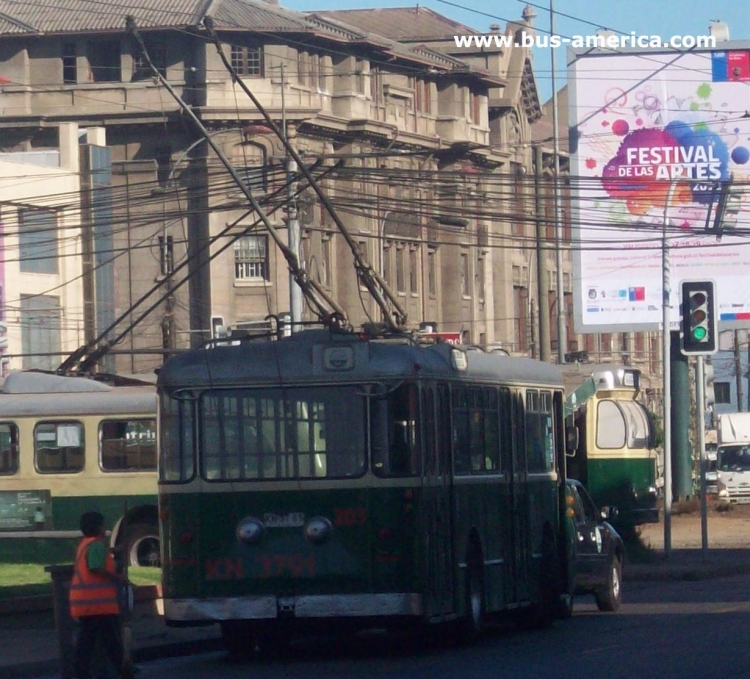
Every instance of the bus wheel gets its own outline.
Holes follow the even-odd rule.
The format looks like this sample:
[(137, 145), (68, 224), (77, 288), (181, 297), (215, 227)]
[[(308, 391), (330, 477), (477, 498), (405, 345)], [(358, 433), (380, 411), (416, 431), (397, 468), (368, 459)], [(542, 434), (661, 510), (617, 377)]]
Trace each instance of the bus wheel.
[(485, 614), (484, 605), (483, 585), (480, 569), (470, 567), (467, 572), (466, 581), (466, 608), (464, 617), (461, 624), (462, 640), (468, 643), (476, 641), (482, 634)]
[(136, 524), (128, 528), (125, 537), (125, 541), (129, 566), (149, 566), (156, 567), (160, 566), (160, 545), (158, 531), (157, 527), (147, 524)]
[(226, 649), (230, 656), (237, 658), (247, 658), (255, 651), (255, 640), (252, 627), (249, 623), (243, 621), (233, 620), (228, 620), (220, 623), (222, 638)]
[(621, 581), (622, 569), (620, 560), (614, 556), (609, 567), (609, 573), (606, 587), (595, 593), (595, 600), (599, 610), (605, 612), (614, 612), (619, 608), (621, 601)]

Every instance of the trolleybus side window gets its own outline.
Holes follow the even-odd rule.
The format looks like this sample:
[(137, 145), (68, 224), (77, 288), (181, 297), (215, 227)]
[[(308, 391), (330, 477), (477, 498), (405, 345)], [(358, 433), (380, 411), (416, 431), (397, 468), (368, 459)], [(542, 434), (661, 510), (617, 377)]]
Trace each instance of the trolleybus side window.
[(13, 423), (0, 423), (0, 475), (13, 475), (17, 473), (19, 469), (19, 456), (18, 427)]
[(373, 471), (380, 476), (392, 476), (405, 477), (419, 475), (421, 471), (420, 435), (417, 429), (419, 411), (417, 386), (413, 384), (403, 384), (387, 396), (386, 400), (372, 400), (372, 420), (371, 424), (372, 442)]
[(160, 480), (166, 482), (184, 482), (189, 480), (195, 475), (194, 422), (194, 401), (178, 400), (165, 393), (161, 398), (160, 411)]
[(526, 439), (528, 462), (528, 468), (530, 472), (550, 471), (554, 470), (554, 432), (552, 406), (552, 396), (550, 392), (539, 392), (535, 390), (528, 390), (526, 394)]
[(478, 473), (498, 470), (500, 468), (497, 393), (495, 389), (474, 387), (468, 388), (458, 387), (453, 390), (453, 401), (455, 468), (457, 474)]
[(156, 467), (156, 430), (155, 419), (143, 419), (141, 420), (105, 420), (101, 422), (99, 431), (100, 443), (100, 463), (102, 471), (154, 471)]
[(422, 392), (422, 408), (424, 428), (424, 471), (426, 476), (434, 476), (438, 474), (438, 450), (436, 445), (435, 416), (435, 395), (434, 386), (425, 386)]
[(34, 443), (35, 465), (38, 472), (43, 473), (73, 473), (82, 471), (84, 467), (84, 431), (83, 426), (80, 422), (72, 421), (64, 422), (39, 422), (34, 429)]

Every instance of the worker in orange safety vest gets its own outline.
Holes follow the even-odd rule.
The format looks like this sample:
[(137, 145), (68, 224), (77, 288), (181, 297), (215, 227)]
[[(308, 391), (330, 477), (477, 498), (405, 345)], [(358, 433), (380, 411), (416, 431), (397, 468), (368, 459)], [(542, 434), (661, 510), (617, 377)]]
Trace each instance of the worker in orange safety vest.
[(76, 645), (75, 668), (77, 679), (89, 679), (92, 656), (99, 638), (109, 658), (121, 677), (127, 676), (124, 660), (119, 613), (118, 586), (128, 584), (127, 577), (117, 573), (113, 555), (104, 541), (105, 534), (104, 517), (98, 512), (87, 512), (81, 516), (80, 527), (84, 536), (78, 547), (70, 590), (70, 616), (79, 621), (79, 631)]

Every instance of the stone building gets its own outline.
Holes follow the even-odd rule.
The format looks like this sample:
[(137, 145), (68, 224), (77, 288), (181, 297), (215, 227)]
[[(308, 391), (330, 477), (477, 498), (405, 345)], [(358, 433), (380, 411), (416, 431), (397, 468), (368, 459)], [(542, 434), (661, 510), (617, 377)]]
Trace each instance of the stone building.
[[(287, 240), (285, 207), (300, 216), (300, 257), (307, 271), (346, 311), (355, 327), (381, 313), (355, 277), (351, 249), (309, 188), (287, 200), (285, 147), (262, 125), (262, 116), (228, 72), (202, 22), (212, 16), (225, 55), (304, 159), (326, 176), (322, 182), (358, 249), (388, 283), (415, 328), (425, 320), (441, 331), (461, 333), (464, 340), (521, 354), (535, 354), (533, 320), (539, 301), (533, 275), (536, 227), (530, 126), (542, 115), (528, 49), (514, 46), (487, 55), (446, 49), (446, 37), (457, 24), (431, 12), (435, 41), (416, 34), (393, 36), (346, 13), (302, 14), (256, 0), (128, 0), (106, 7), (84, 0), (63, 0), (43, 7), (0, 0), (0, 71), (9, 82), (0, 85), (0, 144), (5, 151), (38, 152), (57, 147), (60, 123), (104, 129), (110, 157), (107, 211), (97, 217), (112, 240), (94, 238), (92, 256), (114, 268), (113, 303), (106, 314), (75, 315), (61, 303), (61, 325), (76, 330), (62, 338), (63, 352), (94, 340), (108, 340), (119, 372), (136, 373), (154, 369), (170, 352), (206, 339), (217, 324), (239, 330), (267, 327), (269, 315), (284, 316), (290, 309), (289, 275), (284, 259), (211, 146), (216, 144), (269, 214), (272, 226)], [(152, 73), (124, 23), (132, 15), (146, 43), (153, 64), (208, 130), (210, 145), (187, 114)], [(104, 303), (103, 290), (84, 285), (84, 307), (98, 309)], [(530, 23), (529, 17), (505, 28), (509, 35)]]

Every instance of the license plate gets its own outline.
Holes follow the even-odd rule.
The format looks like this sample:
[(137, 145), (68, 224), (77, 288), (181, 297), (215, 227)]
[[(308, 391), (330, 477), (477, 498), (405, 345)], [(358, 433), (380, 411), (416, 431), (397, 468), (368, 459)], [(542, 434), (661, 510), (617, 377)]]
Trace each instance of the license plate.
[(268, 513), (263, 515), (263, 522), (266, 527), (271, 528), (302, 527), (305, 522), (305, 516), (303, 512), (291, 512), (282, 514), (274, 513)]

